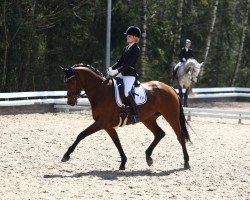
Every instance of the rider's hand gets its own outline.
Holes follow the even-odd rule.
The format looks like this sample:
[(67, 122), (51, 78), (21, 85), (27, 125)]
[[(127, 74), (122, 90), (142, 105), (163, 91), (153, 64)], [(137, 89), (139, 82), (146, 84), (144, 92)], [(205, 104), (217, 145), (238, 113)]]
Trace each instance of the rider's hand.
[(113, 70), (108, 71), (108, 75), (110, 76), (114, 76), (118, 74), (119, 73), (117, 69)]
[(185, 62), (186, 62), (186, 59), (184, 58), (181, 59)]

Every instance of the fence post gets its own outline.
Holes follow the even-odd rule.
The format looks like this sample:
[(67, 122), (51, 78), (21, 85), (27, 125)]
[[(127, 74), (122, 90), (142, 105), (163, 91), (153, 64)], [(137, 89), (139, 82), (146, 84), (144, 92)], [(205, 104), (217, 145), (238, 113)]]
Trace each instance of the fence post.
[(187, 121), (191, 121), (191, 111), (188, 111), (188, 114)]
[(241, 124), (242, 122), (241, 114), (239, 114), (239, 117), (238, 124)]
[(69, 105), (66, 105), (65, 112), (68, 113), (69, 113)]

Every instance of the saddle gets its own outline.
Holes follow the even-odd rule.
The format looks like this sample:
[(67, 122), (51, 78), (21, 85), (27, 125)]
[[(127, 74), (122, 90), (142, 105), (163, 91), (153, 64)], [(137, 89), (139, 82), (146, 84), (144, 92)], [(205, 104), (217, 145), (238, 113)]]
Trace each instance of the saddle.
[[(114, 86), (115, 94), (115, 98), (117, 105), (121, 108), (120, 112), (119, 117), (120, 118), (119, 123), (116, 127), (121, 127), (125, 125), (126, 125), (128, 118), (128, 113), (126, 109), (126, 108), (129, 104), (124, 94), (124, 84), (122, 79), (118, 77), (114, 78), (112, 80)], [(132, 88), (131, 93), (133, 94), (135, 101), (137, 105), (141, 105), (147, 102), (147, 98), (145, 90), (139, 82), (140, 81), (135, 81), (135, 83)]]
[[(112, 79), (114, 87), (115, 93), (115, 99), (118, 106), (121, 107), (128, 106), (129, 104), (126, 100), (126, 98), (124, 94), (124, 84), (121, 78), (117, 77), (113, 79)], [(131, 93), (133, 94), (136, 104), (139, 105), (145, 104), (147, 100), (147, 98), (145, 90), (141, 84), (140, 85), (139, 81), (135, 81), (135, 82), (132, 88)]]

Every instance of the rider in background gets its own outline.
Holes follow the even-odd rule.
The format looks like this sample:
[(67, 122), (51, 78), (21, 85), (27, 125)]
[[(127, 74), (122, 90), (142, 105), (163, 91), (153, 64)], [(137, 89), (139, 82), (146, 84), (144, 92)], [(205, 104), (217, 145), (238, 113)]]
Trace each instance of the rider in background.
[(191, 44), (191, 40), (187, 39), (186, 39), (185, 43), (185, 47), (182, 48), (179, 55), (180, 62), (174, 67), (172, 80), (174, 81), (175, 77), (180, 66), (184, 64), (189, 58), (193, 58), (194, 57), (193, 54), (193, 50), (190, 48)]
[(124, 48), (121, 56), (117, 63), (116, 63), (111, 67), (109, 68), (108, 75), (112, 76), (116, 76), (122, 79), (124, 84), (124, 94), (133, 110), (132, 120), (132, 124), (138, 123), (140, 120), (139, 121), (138, 109), (131, 91), (133, 85), (136, 80), (136, 73), (135, 66), (138, 59), (140, 55), (140, 49), (138, 45), (137, 44), (139, 41), (140, 36), (141, 38), (141, 30), (136, 26), (130, 26), (124, 34), (126, 37), (127, 46)]

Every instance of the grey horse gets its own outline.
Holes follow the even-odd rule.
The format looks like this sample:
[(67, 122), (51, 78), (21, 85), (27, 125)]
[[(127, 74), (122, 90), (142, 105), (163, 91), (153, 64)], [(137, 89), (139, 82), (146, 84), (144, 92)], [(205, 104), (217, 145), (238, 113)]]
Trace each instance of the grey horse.
[[(188, 95), (192, 87), (193, 83), (196, 83), (199, 74), (202, 66), (203, 66), (203, 62), (201, 63), (197, 62), (197, 60), (193, 59), (188, 59), (185, 63), (180, 66), (177, 72), (177, 79), (179, 92), (179, 96), (182, 103), (186, 108), (188, 105), (188, 101), (187, 103), (188, 97)], [(184, 100), (183, 97), (183, 93), (182, 89), (185, 88), (186, 90), (184, 96)]]

